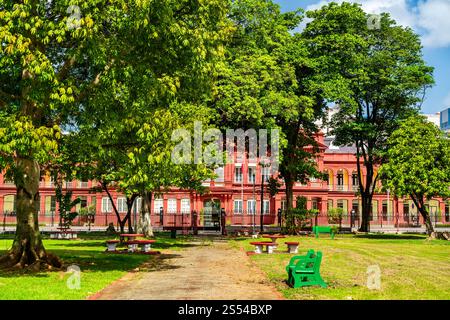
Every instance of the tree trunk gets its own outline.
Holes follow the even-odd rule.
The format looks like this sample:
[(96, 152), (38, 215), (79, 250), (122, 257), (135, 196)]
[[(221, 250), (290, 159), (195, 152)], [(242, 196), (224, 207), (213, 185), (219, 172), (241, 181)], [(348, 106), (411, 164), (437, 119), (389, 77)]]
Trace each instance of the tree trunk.
[(151, 209), (152, 193), (148, 192), (144, 192), (142, 196), (141, 211), (140, 219), (139, 222), (138, 227), (139, 233), (145, 234), (144, 235), (144, 237), (154, 237), (153, 229), (152, 227), (150, 215)]
[(293, 207), (293, 188), (294, 182), (293, 180), (289, 178), (285, 178), (285, 185), (286, 191), (285, 189), (286, 195), (286, 211), (289, 212)]
[(125, 227), (126, 221), (123, 221), (119, 219), (118, 220), (120, 231), (120, 233), (123, 234), (125, 233)]
[(421, 214), (424, 220), (426, 228), (427, 235), (430, 237), (434, 231), (434, 228), (432, 224), (430, 216), (427, 210), (426, 209), (424, 201), (424, 196), (420, 194), (410, 194), (411, 198), (416, 206), (418, 210)]
[(46, 252), (44, 247), (39, 229), (37, 204), (39, 197), (39, 191), (40, 169), (38, 164), (35, 160), (19, 158), (15, 160), (17, 173), (14, 179), (17, 191), (17, 224), (15, 238), (11, 250), (4, 256), (0, 258), (0, 266), (7, 268), (11, 267), (18, 268), (28, 268), (34, 271), (38, 271), (42, 268), (61, 267), (62, 265), (61, 261), (55, 256)]
[(364, 193), (362, 194), (361, 195), (362, 201), (362, 205), (361, 222), (359, 230), (361, 232), (369, 232), (370, 230), (370, 216), (372, 204), (372, 196), (369, 194)]

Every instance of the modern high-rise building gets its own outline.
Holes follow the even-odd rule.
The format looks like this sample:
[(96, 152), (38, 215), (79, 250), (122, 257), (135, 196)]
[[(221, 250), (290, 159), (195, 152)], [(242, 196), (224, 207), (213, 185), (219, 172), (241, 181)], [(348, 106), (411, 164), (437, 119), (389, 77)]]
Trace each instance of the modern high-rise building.
[(450, 123), (449, 118), (450, 108), (448, 108), (440, 112), (440, 129), (447, 133), (450, 133)]

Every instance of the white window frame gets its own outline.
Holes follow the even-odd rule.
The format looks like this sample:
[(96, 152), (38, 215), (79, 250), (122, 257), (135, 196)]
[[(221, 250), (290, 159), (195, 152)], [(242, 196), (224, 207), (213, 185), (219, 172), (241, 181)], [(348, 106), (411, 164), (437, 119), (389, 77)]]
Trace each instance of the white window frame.
[(155, 198), (153, 202), (153, 209), (155, 214), (160, 214), (160, 208), (164, 208), (164, 205), (163, 198)]
[(247, 201), (247, 214), (252, 215), (256, 214), (256, 200), (250, 199), (248, 200)]
[(181, 213), (185, 214), (189, 214), (191, 209), (190, 203), (190, 199), (188, 198), (184, 198), (182, 199), (181, 200)]
[[(247, 170), (247, 173), (248, 183), (252, 183), (250, 184), (256, 183), (256, 167), (250, 166), (249, 166)], [(251, 176), (250, 171), (251, 169), (253, 172), (253, 173)]]
[(102, 213), (111, 213), (112, 211), (112, 205), (111, 201), (109, 197), (102, 197), (102, 202), (101, 209)]
[(142, 204), (142, 197), (137, 197), (134, 201), (133, 205), (132, 206), (132, 212), (137, 212), (137, 213), (141, 212)]
[[(234, 170), (234, 179), (235, 183), (242, 183), (243, 181), (243, 171), (241, 166), (236, 166)], [(239, 175), (238, 172), (238, 171), (240, 171)]]
[[(242, 199), (234, 199), (233, 204), (233, 213), (236, 214), (242, 214), (243, 212), (243, 203)], [(237, 206), (235, 205), (238, 204)]]
[(167, 201), (167, 213), (173, 214), (177, 213), (177, 199), (175, 198), (169, 198)]
[(270, 214), (270, 201), (268, 200), (263, 200), (263, 214), (268, 215), (266, 214)]
[(126, 213), (127, 211), (127, 207), (126, 198), (124, 197), (118, 197), (117, 200), (117, 209), (119, 213)]
[(271, 172), (270, 174), (271, 168), (269, 167), (264, 167), (260, 168), (262, 169), (262, 178), (265, 183), (268, 182), (269, 182), (269, 178), (271, 177)]

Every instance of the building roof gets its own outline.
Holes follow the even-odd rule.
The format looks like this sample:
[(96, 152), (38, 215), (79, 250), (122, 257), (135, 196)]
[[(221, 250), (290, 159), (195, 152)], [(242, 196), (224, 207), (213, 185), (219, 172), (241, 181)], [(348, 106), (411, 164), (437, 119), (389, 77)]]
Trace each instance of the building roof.
[(337, 146), (333, 144), (335, 137), (333, 136), (326, 136), (328, 137), (324, 137), (324, 143), (327, 147), (327, 148), (324, 153), (331, 153), (350, 154), (356, 154), (356, 149), (355, 145), (345, 146)]

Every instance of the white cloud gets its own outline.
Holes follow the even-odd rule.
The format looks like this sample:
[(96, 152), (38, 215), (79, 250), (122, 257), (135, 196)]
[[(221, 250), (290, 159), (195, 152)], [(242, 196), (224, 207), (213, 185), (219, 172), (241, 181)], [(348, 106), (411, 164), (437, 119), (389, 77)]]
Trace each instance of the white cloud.
[(421, 28), (424, 32), (422, 39), (423, 39), (423, 45), (429, 47), (446, 47), (450, 45), (450, 1), (446, 0), (428, 0), (428, 1), (419, 3), (418, 8), (418, 13), (417, 27)]
[[(408, 4), (408, 0), (354, 0), (352, 1), (362, 4), (363, 9), (368, 13), (377, 14), (384, 12), (390, 13), (391, 17), (396, 20), (398, 24), (411, 27), (422, 36), (422, 42), (425, 47), (446, 47), (450, 46), (450, 0), (421, 0), (416, 7), (412, 7)], [(333, 1), (339, 3), (350, 0), (322, 0), (317, 3), (307, 7), (306, 10), (315, 10)], [(305, 21), (300, 27), (301, 30), (308, 21)]]

